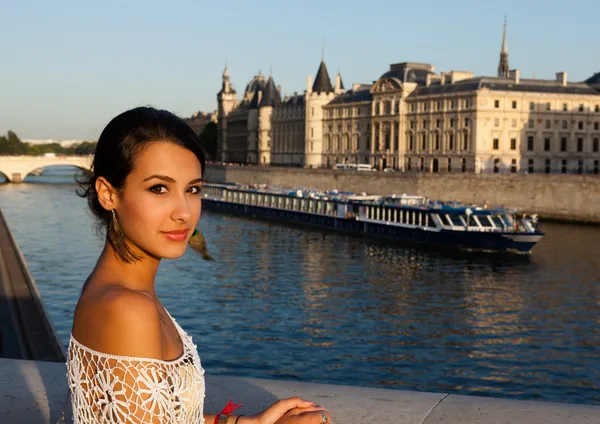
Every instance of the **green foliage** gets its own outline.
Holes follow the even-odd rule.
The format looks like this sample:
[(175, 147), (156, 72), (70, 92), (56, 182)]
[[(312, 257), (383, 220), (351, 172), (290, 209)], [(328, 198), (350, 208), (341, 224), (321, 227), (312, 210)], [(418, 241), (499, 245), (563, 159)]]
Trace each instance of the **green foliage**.
[(202, 131), (199, 135), (200, 140), (209, 157), (209, 159), (213, 160), (216, 158), (217, 148), (217, 124), (211, 121), (205, 125)]
[(32, 155), (36, 156), (43, 155), (47, 153), (54, 153), (58, 155), (89, 155), (95, 152), (96, 143), (87, 141), (68, 147), (63, 147), (58, 143), (40, 144), (32, 145), (22, 142), (14, 132), (8, 131), (7, 136), (0, 136), (0, 155)]

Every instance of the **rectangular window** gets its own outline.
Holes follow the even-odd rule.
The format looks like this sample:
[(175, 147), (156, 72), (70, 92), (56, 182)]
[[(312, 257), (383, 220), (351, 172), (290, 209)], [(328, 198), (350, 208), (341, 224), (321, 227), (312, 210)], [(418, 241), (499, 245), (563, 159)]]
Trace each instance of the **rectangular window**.
[(512, 127), (516, 127), (517, 125), (517, 120), (513, 118), (511, 123)]
[(442, 120), (438, 119), (436, 121), (436, 128), (440, 128), (441, 126), (441, 121)]
[(517, 146), (517, 142), (516, 138), (511, 138), (510, 143), (510, 149), (512, 150), (516, 150)]
[(581, 121), (579, 121), (578, 124), (578, 128), (579, 130), (583, 130), (584, 126), (584, 123)]
[(546, 105), (546, 111), (550, 111), (551, 109), (551, 103), (548, 102)]
[(494, 159), (493, 171), (494, 173), (498, 173), (499, 171), (499, 164), (500, 160), (497, 158)]
[(578, 138), (577, 141), (577, 150), (578, 152), (582, 152), (583, 150), (583, 138)]
[(595, 111), (596, 113), (600, 112), (600, 105), (595, 105)]
[(545, 162), (545, 173), (550, 173), (551, 171), (551, 163), (550, 159), (546, 159)]
[(423, 151), (426, 150), (427, 146), (427, 141), (426, 134), (423, 134), (422, 137), (422, 149)]
[(511, 162), (511, 171), (512, 173), (516, 173), (517, 171), (517, 161), (516, 159), (512, 159)]
[(439, 100), (436, 104), (436, 108), (437, 110), (441, 110), (441, 103)]
[(534, 102), (530, 102), (529, 107), (530, 110), (534, 110), (535, 106), (534, 107)]
[(435, 136), (435, 141), (434, 150), (436, 150), (436, 151), (440, 149), (440, 137), (438, 133), (436, 133)]
[(494, 150), (498, 150), (499, 148), (499, 140), (498, 138), (494, 138), (493, 141), (493, 148)]
[(565, 152), (566, 150), (567, 152), (567, 139), (566, 137), (562, 137), (561, 140), (561, 151)]
[(600, 129), (600, 125), (599, 122), (595, 122), (594, 125), (594, 130), (598, 130)]
[(428, 122), (429, 121), (425, 120), (423, 122), (423, 128), (426, 129), (428, 128)]
[(454, 128), (454, 120), (452, 117), (450, 120), (450, 128)]
[(584, 106), (585, 105), (581, 104), (579, 106), (579, 112), (584, 112)]
[(466, 132), (463, 136), (463, 150), (468, 150), (469, 148), (469, 134), (467, 133)]
[(409, 135), (409, 150), (413, 150), (414, 146), (414, 137), (412, 133), (410, 134)]
[(568, 111), (568, 107), (567, 103), (564, 103), (563, 106), (563, 111), (567, 112)]
[(415, 121), (410, 121), (410, 128), (413, 129), (415, 128)]
[(448, 147), (450, 151), (454, 150), (454, 134), (449, 134), (448, 143)]
[(565, 159), (564, 158), (561, 162), (561, 171), (564, 175), (567, 171), (567, 160)]
[(562, 120), (562, 129), (567, 129), (568, 127), (568, 125), (567, 120)]
[(593, 152), (597, 153), (598, 151), (599, 153), (599, 140), (598, 138), (594, 138), (593, 141)]
[(528, 172), (530, 173), (534, 173), (534, 161), (533, 159), (529, 159), (528, 162)]
[[(528, 136), (527, 143), (527, 150), (529, 151), (533, 151), (534, 149), (534, 137), (532, 136)], [(515, 150), (514, 148), (513, 150)]]
[(512, 101), (512, 107), (513, 109), (517, 109), (517, 103), (516, 101)]
[(499, 118), (495, 118), (494, 121), (494, 125), (495, 127), (499, 127)]
[(550, 138), (545, 138), (544, 143), (544, 150), (546, 151), (550, 151), (551, 149), (551, 142)]
[(532, 119), (531, 118), (528, 122), (528, 127), (530, 128), (534, 128), (534, 120)]
[(495, 108), (499, 108), (500, 106), (500, 102), (499, 100), (495, 100), (494, 104)]
[(310, 134), (311, 132), (311, 137), (314, 137), (314, 128), (311, 128)]
[(551, 120), (546, 120), (546, 121), (545, 125), (546, 129), (550, 129), (551, 127)]
[(465, 118), (464, 121), (464, 125), (465, 127), (469, 127), (469, 118)]

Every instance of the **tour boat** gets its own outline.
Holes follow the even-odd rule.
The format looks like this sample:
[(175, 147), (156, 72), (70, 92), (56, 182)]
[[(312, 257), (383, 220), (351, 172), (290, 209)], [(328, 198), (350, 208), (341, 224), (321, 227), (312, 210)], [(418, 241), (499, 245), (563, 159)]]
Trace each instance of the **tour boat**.
[(402, 194), (394, 194), (385, 196), (362, 193), (300, 189), (292, 190), (261, 185), (217, 184), (208, 183), (203, 186), (203, 208), (276, 221), (294, 223), (393, 240), (405, 243), (420, 243), (476, 251), (528, 254), (544, 234), (539, 228), (537, 216), (518, 215), (516, 209), (483, 205), (468, 205), (457, 202), (434, 201), (422, 196)]

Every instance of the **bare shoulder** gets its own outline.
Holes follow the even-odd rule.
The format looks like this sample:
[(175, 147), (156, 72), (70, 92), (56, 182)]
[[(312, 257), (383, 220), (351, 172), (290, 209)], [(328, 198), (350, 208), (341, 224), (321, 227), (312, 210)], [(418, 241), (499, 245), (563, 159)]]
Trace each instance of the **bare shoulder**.
[(101, 352), (115, 355), (162, 359), (163, 351), (159, 317), (157, 307), (154, 299), (142, 293), (118, 287), (109, 287), (82, 297), (76, 309), (73, 327), (73, 336), (77, 341), (91, 349)]

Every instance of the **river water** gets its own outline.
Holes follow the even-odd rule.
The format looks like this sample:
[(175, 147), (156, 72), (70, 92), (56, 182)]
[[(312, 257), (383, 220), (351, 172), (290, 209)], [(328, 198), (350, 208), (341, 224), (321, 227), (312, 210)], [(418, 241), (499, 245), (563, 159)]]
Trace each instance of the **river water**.
[[(205, 262), (190, 250), (180, 259), (162, 262), (156, 286), (165, 307), (194, 338), (207, 372), (215, 374), (454, 393), (600, 405), (600, 227), (543, 223), (547, 235), (528, 257), (442, 252), (434, 250), (409, 248), (343, 235), (204, 212), (200, 225), (217, 261)], [(67, 345), (74, 307), (84, 280), (92, 269), (102, 246), (83, 200), (76, 196), (72, 178), (59, 168), (39, 177), (28, 177), (29, 184), (0, 184), (0, 206), (27, 260), (53, 324), (63, 342)]]

